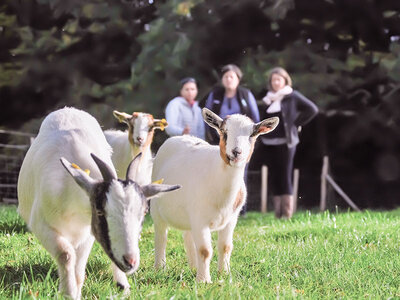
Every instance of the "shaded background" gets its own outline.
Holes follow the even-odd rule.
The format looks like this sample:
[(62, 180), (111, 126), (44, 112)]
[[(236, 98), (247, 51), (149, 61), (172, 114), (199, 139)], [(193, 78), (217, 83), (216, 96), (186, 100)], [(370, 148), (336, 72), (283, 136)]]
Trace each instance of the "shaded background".
[[(195, 76), (199, 82), (201, 100), (218, 80), (220, 67), (228, 63), (236, 63), (242, 68), (244, 75), (243, 84), (252, 90), (258, 100), (265, 94), (266, 70), (278, 65), (287, 69), (292, 76), (294, 87), (316, 103), (321, 111), (320, 115), (303, 129), (295, 165), (300, 168), (300, 207), (318, 206), (321, 165), (323, 155), (329, 155), (332, 176), (360, 208), (391, 208), (400, 205), (400, 0), (279, 0), (275, 1), (237, 0), (138, 1), (54, 0), (4, 0), (0, 5), (0, 125), (0, 129), (13, 129), (36, 134), (43, 118), (49, 112), (66, 105), (78, 107), (92, 113), (104, 128), (119, 127), (112, 115), (112, 110), (150, 112), (156, 117), (163, 117), (165, 105), (179, 92), (177, 82), (184, 76)], [(166, 138), (164, 133), (157, 133), (153, 146), (155, 151)], [(259, 170), (258, 157), (263, 154), (256, 151), (250, 168)], [(330, 200), (330, 205), (347, 206), (339, 197)]]

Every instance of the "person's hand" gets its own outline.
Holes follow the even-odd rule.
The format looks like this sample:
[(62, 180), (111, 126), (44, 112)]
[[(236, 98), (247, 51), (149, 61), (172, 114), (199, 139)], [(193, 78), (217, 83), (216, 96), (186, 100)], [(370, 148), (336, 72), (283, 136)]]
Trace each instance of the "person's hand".
[(186, 125), (182, 133), (183, 135), (191, 133), (190, 132), (190, 127), (187, 125)]

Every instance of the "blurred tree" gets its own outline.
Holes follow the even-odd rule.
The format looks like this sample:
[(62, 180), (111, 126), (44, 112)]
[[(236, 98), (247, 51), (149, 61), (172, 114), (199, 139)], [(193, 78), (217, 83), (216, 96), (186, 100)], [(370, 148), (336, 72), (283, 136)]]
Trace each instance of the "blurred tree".
[[(97, 117), (105, 127), (116, 126), (110, 111), (115, 109), (128, 111), (148, 111), (161, 118), (166, 103), (178, 93), (178, 82), (184, 76), (194, 76), (199, 80), (200, 99), (218, 82), (220, 67), (227, 63), (235, 63), (243, 68), (244, 82), (259, 99), (265, 94), (266, 71), (277, 65), (283, 66), (292, 75), (295, 87), (319, 105), (324, 116), (314, 128), (320, 127), (319, 152), (329, 154), (336, 161), (335, 170), (338, 174), (358, 174), (361, 179), (373, 178), (375, 182), (392, 183), (400, 180), (400, 110), (398, 98), (400, 94), (400, 2), (396, 0), (239, 0), (235, 1), (225, 0), (134, 0), (130, 1), (100, 0), (63, 1), (59, 0), (34, 0), (20, 1), (4, 0), (0, 7), (0, 125), (17, 128), (31, 119), (41, 117), (57, 107), (72, 105), (86, 109)], [(35, 132), (38, 128), (38, 122), (31, 122), (29, 131)], [(315, 139), (315, 135), (304, 131), (304, 139)], [(298, 156), (305, 157), (305, 150)]]
[(112, 120), (110, 105), (117, 109), (122, 109), (123, 98), (132, 98), (132, 87), (130, 83), (130, 74), (131, 64), (140, 52), (141, 48), (136, 39), (145, 29), (144, 25), (156, 17), (154, 5), (144, 1), (86, 1), (33, 0), (29, 1), (7, 1), (0, 6), (0, 14), (1, 28), (0, 43), (5, 45), (0, 54), (1, 64), (0, 103), (7, 108), (0, 113), (1, 125), (16, 127), (34, 117), (42, 117), (49, 111), (61, 106), (70, 105), (85, 108), (101, 119)]
[[(32, 0), (19, 2), (7, 1), (0, 7), (1, 34), (0, 71), (0, 100), (11, 105), (1, 118), (2, 124), (18, 126), (23, 121), (65, 104), (86, 107), (103, 104), (126, 110), (148, 110), (161, 115), (163, 105), (177, 93), (177, 83), (182, 76), (192, 75), (199, 79), (202, 96), (218, 79), (218, 70), (224, 64), (234, 62), (243, 67), (245, 83), (260, 97), (265, 87), (266, 70), (275, 65), (282, 65), (293, 74), (295, 85), (324, 108), (333, 103), (343, 108), (343, 101), (351, 95), (362, 95), (356, 90), (372, 88), (397, 81), (399, 67), (394, 46), (400, 33), (399, 2), (392, 0), (375, 1), (353, 0), (312, 0), (308, 1), (282, 0), (240, 0), (236, 1), (216, 0), (126, 1), (91, 1)], [(355, 101), (345, 101), (347, 106), (354, 105)], [(19, 116), (8, 112), (20, 112)]]

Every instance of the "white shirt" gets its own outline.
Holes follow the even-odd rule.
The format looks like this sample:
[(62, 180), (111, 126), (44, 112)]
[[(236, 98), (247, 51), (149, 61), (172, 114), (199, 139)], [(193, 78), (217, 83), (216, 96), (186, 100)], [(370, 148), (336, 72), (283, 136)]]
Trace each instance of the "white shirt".
[(166, 127), (166, 131), (169, 136), (173, 136), (182, 135), (185, 126), (189, 126), (190, 130), (189, 134), (200, 138), (205, 139), (205, 126), (201, 112), (201, 108), (199, 106), (197, 100), (192, 107), (183, 97), (176, 97), (167, 104), (166, 110), (166, 119), (169, 125)]

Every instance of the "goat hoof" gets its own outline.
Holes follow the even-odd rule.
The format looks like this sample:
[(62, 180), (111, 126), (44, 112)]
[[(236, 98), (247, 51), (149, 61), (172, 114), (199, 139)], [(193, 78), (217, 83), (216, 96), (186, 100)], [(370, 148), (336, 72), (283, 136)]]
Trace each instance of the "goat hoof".
[(124, 291), (124, 294), (127, 290), (129, 293), (130, 288), (129, 284), (128, 286), (123, 284), (119, 282), (117, 282), (117, 288), (118, 286), (119, 290)]
[(165, 270), (166, 268), (166, 264), (164, 263), (159, 263), (161, 264), (157, 264), (153, 267), (157, 270)]
[(200, 278), (196, 278), (196, 281), (199, 283), (212, 283), (211, 279), (209, 278), (210, 279)]

